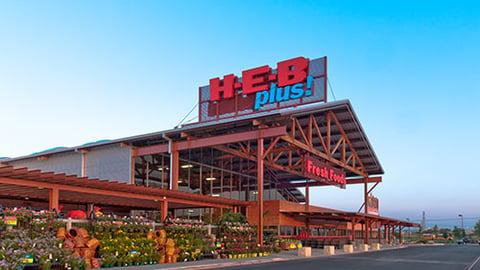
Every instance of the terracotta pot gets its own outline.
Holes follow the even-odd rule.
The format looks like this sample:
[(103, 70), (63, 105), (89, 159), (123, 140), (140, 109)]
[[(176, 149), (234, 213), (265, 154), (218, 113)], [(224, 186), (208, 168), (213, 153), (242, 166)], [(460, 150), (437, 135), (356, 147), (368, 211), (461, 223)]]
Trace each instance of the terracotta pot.
[(82, 248), (81, 251), (81, 256), (85, 258), (90, 258), (90, 259), (94, 257), (95, 253), (95, 251), (89, 248)]
[(60, 238), (63, 239), (65, 238), (66, 234), (66, 229), (64, 227), (60, 227), (57, 232), (57, 233), (56, 237), (60, 239)]
[(70, 239), (65, 239), (64, 243), (63, 244), (64, 248), (67, 249), (73, 249), (75, 246), (74, 242)]
[(91, 264), (92, 268), (99, 268), (101, 267), (100, 262), (98, 258), (95, 258), (91, 259)]
[(87, 230), (84, 228), (78, 228), (77, 231), (79, 235), (80, 236), (84, 238), (86, 240), (90, 239), (89, 238), (89, 235)]
[(80, 248), (75, 248), (74, 251), (75, 252), (71, 255), (78, 258), (82, 257), (81, 256), (81, 250)]
[(71, 239), (73, 239), (79, 235), (78, 229), (76, 228), (71, 228), (66, 235), (66, 238)]
[(100, 245), (99, 241), (95, 238), (90, 239), (86, 244), (87, 246), (88, 247), (93, 250), (94, 250)]
[(82, 248), (86, 246), (85, 239), (82, 237), (78, 236), (76, 237), (75, 237), (73, 241), (75, 245), (76, 248)]

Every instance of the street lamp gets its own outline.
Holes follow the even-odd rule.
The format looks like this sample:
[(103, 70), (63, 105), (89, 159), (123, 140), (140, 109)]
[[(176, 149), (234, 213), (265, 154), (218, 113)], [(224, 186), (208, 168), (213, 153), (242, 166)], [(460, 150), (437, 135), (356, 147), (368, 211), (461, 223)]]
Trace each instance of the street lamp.
[(462, 231), (464, 229), (464, 225), (463, 214), (459, 214), (458, 216), (461, 217), (461, 225)]
[[(408, 234), (411, 239), (411, 232), (410, 234), (411, 230), (410, 232), (411, 226), (409, 223), (408, 230)], [(410, 219), (408, 218), (405, 219), (410, 223)]]

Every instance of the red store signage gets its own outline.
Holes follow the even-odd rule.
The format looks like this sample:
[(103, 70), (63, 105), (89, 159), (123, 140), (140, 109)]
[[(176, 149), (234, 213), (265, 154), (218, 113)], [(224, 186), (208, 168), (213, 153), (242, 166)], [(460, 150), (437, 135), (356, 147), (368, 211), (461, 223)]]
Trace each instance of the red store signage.
[(326, 102), (326, 57), (311, 60), (302, 56), (287, 60), (278, 62), (275, 70), (267, 65), (243, 71), (240, 78), (232, 74), (210, 79), (209, 85), (200, 87), (199, 99), (199, 122), (216, 120), (283, 108), (323, 101)]
[(367, 212), (368, 214), (372, 214), (379, 215), (379, 202), (378, 198), (372, 195), (369, 195), (367, 198)]
[(343, 188), (345, 188), (346, 182), (346, 175), (344, 171), (340, 169), (334, 167), (328, 164), (310, 156), (311, 155), (305, 155), (304, 170), (305, 177), (315, 180), (327, 183), (333, 185), (338, 185)]

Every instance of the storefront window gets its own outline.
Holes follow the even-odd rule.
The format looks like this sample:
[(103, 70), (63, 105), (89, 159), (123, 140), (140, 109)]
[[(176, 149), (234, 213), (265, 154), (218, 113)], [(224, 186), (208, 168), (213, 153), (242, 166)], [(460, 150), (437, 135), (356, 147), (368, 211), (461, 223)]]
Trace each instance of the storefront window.
[(296, 229), (292, 226), (280, 226), (280, 235), (285, 236), (290, 236), (294, 235), (295, 230), (293, 229)]

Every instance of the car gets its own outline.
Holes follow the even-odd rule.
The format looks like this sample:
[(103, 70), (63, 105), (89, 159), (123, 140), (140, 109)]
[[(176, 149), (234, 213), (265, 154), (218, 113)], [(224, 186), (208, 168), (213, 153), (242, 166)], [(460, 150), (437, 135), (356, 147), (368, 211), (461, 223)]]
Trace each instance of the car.
[(476, 240), (469, 238), (465, 237), (457, 240), (457, 244), (461, 244), (474, 243), (479, 243), (480, 245), (480, 242)]
[(477, 242), (473, 239), (469, 238), (463, 238), (465, 243), (475, 243)]

